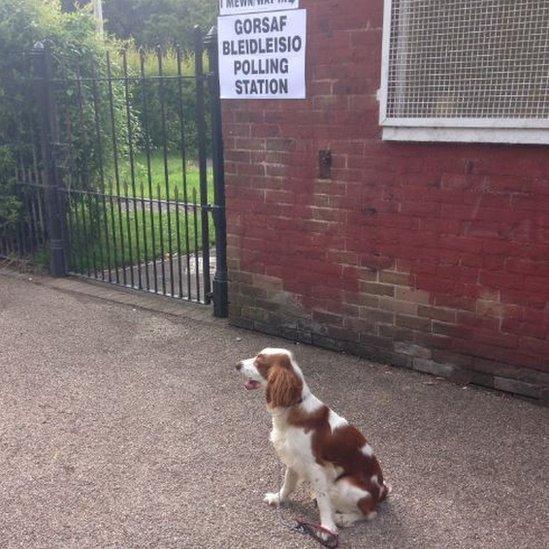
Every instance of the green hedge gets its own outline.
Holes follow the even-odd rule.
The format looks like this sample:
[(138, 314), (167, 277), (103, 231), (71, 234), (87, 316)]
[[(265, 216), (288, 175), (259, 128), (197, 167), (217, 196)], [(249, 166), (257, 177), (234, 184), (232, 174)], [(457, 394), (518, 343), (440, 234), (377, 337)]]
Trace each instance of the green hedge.
[[(95, 185), (99, 159), (97, 139), (94, 132), (95, 120), (92, 100), (80, 100), (92, 94), (91, 83), (86, 80), (95, 74), (100, 77), (106, 77), (106, 53), (119, 47), (115, 42), (97, 37), (93, 20), (88, 10), (79, 10), (69, 14), (61, 12), (59, 2), (54, 0), (1, 0), (0, 5), (0, 131), (0, 146), (4, 147), (4, 158), (9, 157), (19, 165), (30, 166), (39, 156), (40, 114), (36, 99), (34, 78), (38, 61), (35, 46), (40, 45), (48, 50), (52, 63), (52, 69), (55, 80), (53, 91), (58, 110), (61, 142), (72, 144), (70, 150), (66, 150), (62, 161), (71, 169), (72, 179), (88, 186)], [(124, 153), (123, 87), (117, 82), (113, 88), (115, 111), (115, 130)], [(106, 113), (101, 113), (99, 118), (101, 147), (107, 158), (111, 140), (110, 120)], [(0, 185), (6, 186), (13, 174), (5, 165), (0, 165)], [(107, 89), (101, 88), (99, 92), (101, 102), (107, 103)], [(77, 94), (76, 78), (84, 79)], [(115, 65), (112, 70), (121, 70)]]

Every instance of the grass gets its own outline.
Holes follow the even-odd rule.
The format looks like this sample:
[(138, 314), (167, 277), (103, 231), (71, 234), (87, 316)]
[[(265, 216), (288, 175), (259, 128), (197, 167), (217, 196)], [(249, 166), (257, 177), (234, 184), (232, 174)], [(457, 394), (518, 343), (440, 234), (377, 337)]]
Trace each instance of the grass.
[[(149, 191), (147, 162), (144, 154), (136, 155), (134, 174), (137, 200), (132, 200), (131, 173), (129, 165), (119, 166), (122, 199), (118, 200), (115, 188), (108, 189), (112, 197), (102, 198), (98, 195), (72, 192), (69, 212), (69, 230), (71, 241), (69, 261), (73, 272), (87, 273), (137, 264), (194, 252), (202, 249), (202, 217), (200, 205), (200, 181), (198, 168), (192, 164), (187, 165), (186, 182), (188, 197), (188, 206), (172, 204), (169, 210), (166, 204), (158, 205), (157, 198), (165, 200), (168, 194), (166, 187), (165, 164), (162, 152), (156, 152), (151, 157), (151, 177), (153, 193), (152, 202)], [(181, 160), (176, 154), (170, 154), (167, 163), (170, 201), (174, 201), (177, 189), (179, 202), (183, 203), (184, 187)], [(208, 215), (210, 245), (215, 243), (215, 230), (212, 218)], [(213, 201), (213, 185), (211, 173), (208, 173), (208, 201)], [(112, 186), (116, 186), (112, 177)]]
[[(151, 197), (150, 188), (152, 186), (152, 198), (167, 199), (169, 189), (169, 196), (172, 201), (176, 195), (176, 188), (179, 196), (179, 200), (183, 202), (184, 192), (184, 181), (181, 157), (176, 153), (168, 153), (166, 163), (162, 151), (155, 151), (150, 155), (151, 177), (151, 183), (149, 187), (149, 180), (146, 153), (138, 153), (134, 159), (134, 172), (136, 196)], [(188, 201), (193, 203), (193, 197), (195, 192), (198, 201), (200, 197), (200, 175), (196, 161), (187, 162), (185, 175), (187, 190)], [(120, 196), (133, 196), (131, 169), (129, 162), (119, 164), (120, 188)], [(213, 182), (211, 170), (208, 170), (207, 175), (208, 201), (213, 202)], [(109, 192), (116, 195), (116, 181), (113, 173), (110, 178), (110, 187)]]

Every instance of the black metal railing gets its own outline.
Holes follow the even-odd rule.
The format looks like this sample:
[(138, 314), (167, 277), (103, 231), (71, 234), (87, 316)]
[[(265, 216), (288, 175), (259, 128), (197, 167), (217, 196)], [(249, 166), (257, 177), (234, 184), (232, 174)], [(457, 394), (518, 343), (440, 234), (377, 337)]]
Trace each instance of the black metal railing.
[(37, 44), (29, 59), (27, 75), (21, 79), (28, 114), (11, 147), (17, 167), (12, 186), (18, 210), (15, 219), (0, 221), (0, 257), (14, 257), (48, 265), (53, 276), (71, 274), (186, 300), (207, 303), (213, 299), (216, 316), (227, 316), (226, 231), (219, 85), (217, 75), (217, 45), (213, 32), (206, 39), (196, 30), (194, 51), (187, 55), (177, 48), (169, 52), (122, 51), (117, 57), (108, 52), (104, 59), (66, 57), (51, 51), (46, 44)]
[(13, 187), (13, 202), (18, 211), (12, 220), (6, 220), (0, 227), (0, 257), (7, 258), (12, 257), (28, 261), (34, 264), (44, 264), (48, 261), (47, 250), (48, 234), (45, 186), (37, 179), (36, 174), (31, 168), (17, 170), (15, 176), (17, 183)]

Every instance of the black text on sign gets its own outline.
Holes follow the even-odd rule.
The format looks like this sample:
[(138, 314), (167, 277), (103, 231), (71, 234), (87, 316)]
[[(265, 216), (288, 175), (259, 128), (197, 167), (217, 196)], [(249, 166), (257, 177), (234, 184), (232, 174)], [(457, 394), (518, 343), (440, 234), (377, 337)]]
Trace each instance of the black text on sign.
[(223, 17), (218, 18), (219, 61), (221, 92), (221, 97), (225, 99), (301, 99), (306, 97), (305, 72), (306, 30), (306, 9), (269, 13)]

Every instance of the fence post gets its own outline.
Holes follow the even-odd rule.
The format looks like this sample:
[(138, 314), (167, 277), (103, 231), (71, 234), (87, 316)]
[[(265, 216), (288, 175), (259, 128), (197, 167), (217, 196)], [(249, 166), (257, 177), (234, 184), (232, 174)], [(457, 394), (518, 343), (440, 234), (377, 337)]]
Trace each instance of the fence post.
[(209, 303), (211, 298), (209, 228), (209, 215), (207, 209), (208, 203), (207, 158), (206, 122), (205, 117), (204, 94), (203, 51), (204, 50), (202, 33), (198, 25), (194, 30), (194, 48), (195, 66), (197, 133), (200, 186), (201, 222), (202, 244), (203, 272), (204, 295), (205, 303)]
[(208, 54), (209, 65), (208, 82), (210, 96), (212, 136), (212, 155), (214, 186), (214, 208), (213, 212), (216, 230), (216, 270), (213, 283), (214, 316), (222, 318), (228, 317), (228, 281), (227, 258), (227, 234), (225, 188), (224, 165), (224, 155), (222, 133), (222, 119), (218, 64), (218, 45), (216, 28), (212, 27), (204, 41)]
[(59, 189), (62, 185), (58, 169), (54, 147), (59, 145), (59, 132), (55, 101), (53, 96), (51, 51), (42, 43), (37, 43), (33, 50), (33, 57), (35, 73), (34, 83), (41, 128), (40, 136), (41, 152), (45, 186), (47, 219), (46, 223), (50, 245), (50, 273), (56, 277), (63, 277), (66, 273), (66, 261), (64, 231), (64, 226)]

